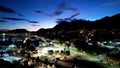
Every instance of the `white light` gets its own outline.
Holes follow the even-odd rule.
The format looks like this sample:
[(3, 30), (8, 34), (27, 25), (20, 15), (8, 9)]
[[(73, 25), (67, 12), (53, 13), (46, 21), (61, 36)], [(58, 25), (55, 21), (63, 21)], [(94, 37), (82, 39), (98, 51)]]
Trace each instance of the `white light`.
[(5, 41), (5, 35), (7, 34), (3, 33), (2, 36), (3, 34), (3, 41)]

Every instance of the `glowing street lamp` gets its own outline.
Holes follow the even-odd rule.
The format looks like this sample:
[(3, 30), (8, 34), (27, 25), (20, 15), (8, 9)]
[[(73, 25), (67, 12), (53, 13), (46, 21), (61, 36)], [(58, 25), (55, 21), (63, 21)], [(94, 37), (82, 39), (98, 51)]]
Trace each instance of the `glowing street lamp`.
[(3, 34), (3, 43), (5, 40), (5, 35), (7, 34), (3, 33), (2, 36)]

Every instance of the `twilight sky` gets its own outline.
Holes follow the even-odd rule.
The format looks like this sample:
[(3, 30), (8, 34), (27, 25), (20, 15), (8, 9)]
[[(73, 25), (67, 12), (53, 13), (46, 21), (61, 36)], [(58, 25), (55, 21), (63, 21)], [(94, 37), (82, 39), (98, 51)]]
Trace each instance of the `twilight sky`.
[(57, 23), (56, 24), (57, 19), (72, 18), (82, 19), (91, 20), (96, 20), (106, 16), (110, 16), (114, 15), (118, 13), (120, 13), (120, 0), (0, 0), (0, 29), (13, 29), (24, 28), (30, 31), (35, 31), (41, 28), (50, 28), (54, 27)]

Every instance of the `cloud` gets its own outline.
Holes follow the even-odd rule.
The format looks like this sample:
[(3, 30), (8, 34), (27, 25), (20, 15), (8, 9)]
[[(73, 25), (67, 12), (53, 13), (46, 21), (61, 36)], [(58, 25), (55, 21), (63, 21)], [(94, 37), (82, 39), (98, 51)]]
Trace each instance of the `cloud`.
[(47, 16), (48, 14), (40, 10), (36, 10), (35, 12), (39, 14), (42, 14)]
[(19, 16), (25, 16), (23, 14), (17, 13)]
[(58, 11), (59, 10), (66, 10), (74, 12), (78, 11), (78, 9), (74, 7), (68, 6), (69, 5), (65, 2), (61, 3), (57, 6)]
[(42, 12), (43, 11), (38, 10), (34, 12), (41, 14), (42, 14), (49, 17), (52, 17), (61, 15), (61, 14), (65, 12), (57, 10), (50, 14)]
[(34, 24), (30, 25), (36, 27), (37, 26), (41, 26), (39, 25)]
[(29, 21), (29, 23), (40, 23), (37, 21)]
[(42, 14), (47, 16), (49, 14), (42, 12), (44, 11), (38, 10), (34, 11), (39, 14)]
[(2, 17), (1, 19), (9, 20), (20, 21), (26, 21), (28, 20), (20, 18), (16, 18), (6, 17)]
[(50, 17), (53, 16), (58, 16), (62, 14), (63, 13), (62, 9), (65, 8), (66, 3), (65, 2), (60, 4), (59, 4), (53, 13), (49, 14), (44, 12), (40, 10), (34, 11), (37, 13), (45, 15)]
[(4, 20), (0, 20), (2, 22), (3, 21), (4, 22), (6, 20), (19, 21), (26, 21), (30, 23), (40, 23), (37, 21), (32, 21), (27, 19), (19, 18), (6, 17), (4, 17), (0, 18)]
[(57, 7), (58, 9), (62, 9), (66, 8), (67, 3), (65, 2), (60, 3)]
[(56, 11), (52, 14), (56, 16), (63, 14), (62, 13), (64, 12), (62, 11)]
[(12, 13), (17, 13), (15, 11), (9, 8), (3, 7), (5, 6), (0, 5), (0, 10), (1, 12)]
[(60, 19), (55, 19), (57, 20), (56, 23), (58, 24), (63, 23), (67, 23), (72, 20), (75, 19), (76, 16), (80, 15), (80, 13), (76, 13), (71, 16), (66, 18)]
[(68, 10), (74, 12), (78, 11), (78, 9), (77, 8), (69, 7), (71, 8), (67, 8), (64, 10)]
[(68, 11), (77, 12), (79, 10), (76, 8), (68, 6), (66, 2), (63, 2), (58, 5), (56, 7), (55, 11), (50, 14), (44, 12), (40, 10), (36, 10), (35, 12), (39, 14), (42, 14), (49, 17), (59, 16), (63, 14), (66, 10)]
[(0, 5), (0, 12), (8, 13), (17, 14), (20, 16), (25, 16), (23, 14), (19, 13), (14, 10), (10, 8), (8, 8), (4, 6)]
[(71, 16), (67, 18), (63, 18), (66, 20), (70, 20), (74, 18), (79, 15), (80, 15), (80, 13), (76, 13)]
[(75, 14), (69, 17), (69, 18), (73, 18), (81, 14), (79, 13), (75, 13)]
[(64, 13), (63, 11), (56, 11), (52, 14), (46, 14), (46, 15), (51, 17), (56, 16), (58, 16)]
[(120, 2), (120, 0), (113, 0), (113, 1), (102, 3), (104, 4), (101, 4), (102, 7), (106, 6), (110, 6), (114, 5), (119, 2)]
[(0, 20), (0, 22), (8, 22), (5, 20)]
[(37, 10), (35, 12), (40, 14), (44, 13), (42, 12), (43, 11)]

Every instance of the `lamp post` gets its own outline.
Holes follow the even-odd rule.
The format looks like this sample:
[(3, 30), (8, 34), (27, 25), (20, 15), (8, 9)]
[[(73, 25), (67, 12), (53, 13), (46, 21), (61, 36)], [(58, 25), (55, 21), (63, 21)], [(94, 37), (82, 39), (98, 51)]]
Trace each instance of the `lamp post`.
[(5, 40), (5, 35), (7, 34), (3, 33), (2, 36), (3, 34), (3, 43)]

